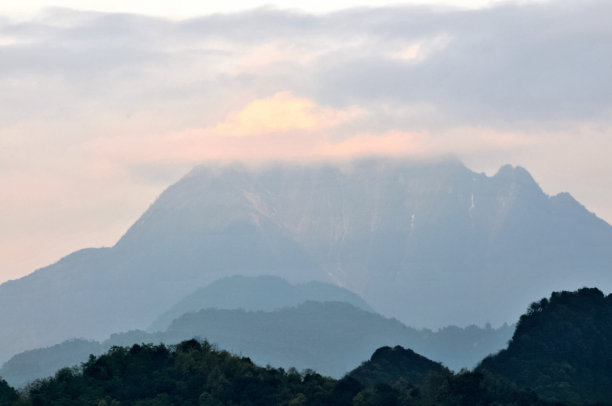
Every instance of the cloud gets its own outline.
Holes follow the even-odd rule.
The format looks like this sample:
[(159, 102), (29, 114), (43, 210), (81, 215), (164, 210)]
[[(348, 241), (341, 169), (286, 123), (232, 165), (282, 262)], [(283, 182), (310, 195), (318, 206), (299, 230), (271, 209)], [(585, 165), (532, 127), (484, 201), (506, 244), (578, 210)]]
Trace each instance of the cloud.
[[(15, 81), (50, 80), (63, 83), (63, 95), (50, 88), (43, 98), (53, 97), (79, 104), (97, 100), (106, 105), (138, 105), (145, 109), (161, 109), (167, 104), (159, 95), (187, 96), (184, 106), (211, 101), (203, 92), (227, 99), (242, 91), (246, 100), (288, 90), (337, 109), (356, 104), (370, 109), (381, 103), (432, 105), (438, 113), (429, 119), (427, 125), (489, 125), (515, 127), (534, 122), (541, 126), (584, 119), (604, 120), (612, 102), (612, 84), (608, 79), (612, 66), (611, 44), (612, 28), (605, 17), (612, 13), (612, 4), (602, 0), (576, 2), (560, 0), (541, 3), (509, 4), (474, 10), (409, 6), (355, 9), (319, 15), (270, 8), (177, 21), (123, 14), (87, 13), (54, 8), (34, 21), (18, 23), (0, 22), (0, 37), (11, 39), (0, 44), (0, 79)], [(9, 92), (6, 99), (20, 97)]]
[[(343, 110), (339, 110), (319, 105), (311, 100), (295, 96), (288, 92), (279, 92), (269, 97), (253, 100), (238, 110), (229, 113), (225, 119), (219, 123), (205, 128), (197, 128), (174, 132), (132, 137), (126, 136), (101, 137), (92, 141), (87, 149), (92, 156), (101, 156), (107, 160), (117, 160), (125, 164), (138, 162), (144, 164), (159, 162), (169, 162), (193, 164), (205, 160), (227, 161), (232, 160), (255, 160), (293, 158), (314, 158), (321, 143), (329, 142), (342, 126), (364, 115), (364, 111), (354, 106)], [(114, 166), (101, 164), (101, 169)]]
[(228, 113), (226, 118), (219, 123), (203, 128), (193, 128), (184, 131), (131, 136), (100, 137), (91, 142), (88, 148), (90, 176), (95, 176), (127, 167), (138, 170), (144, 166), (150, 169), (155, 165), (177, 165), (187, 168), (204, 161), (228, 162), (232, 161), (259, 162), (270, 160), (290, 160), (309, 161), (327, 159), (346, 159), (371, 155), (388, 156), (430, 156), (453, 154), (487, 154), (493, 151), (519, 149), (532, 144), (532, 137), (518, 133), (504, 132), (484, 127), (461, 127), (445, 133), (426, 131), (404, 131), (400, 130), (372, 131), (356, 130), (364, 120), (370, 119), (369, 114), (355, 105), (343, 110), (320, 105), (309, 99), (295, 96), (288, 92), (281, 92), (268, 97), (253, 100), (237, 110)]
[(337, 110), (327, 107), (321, 107), (311, 100), (293, 97), (289, 92), (280, 92), (269, 98), (254, 100), (241, 110), (231, 114), (225, 121), (208, 130), (213, 134), (233, 136), (250, 136), (264, 134), (321, 129), (336, 126), (353, 119), (362, 112), (357, 108), (353, 108), (343, 111)]

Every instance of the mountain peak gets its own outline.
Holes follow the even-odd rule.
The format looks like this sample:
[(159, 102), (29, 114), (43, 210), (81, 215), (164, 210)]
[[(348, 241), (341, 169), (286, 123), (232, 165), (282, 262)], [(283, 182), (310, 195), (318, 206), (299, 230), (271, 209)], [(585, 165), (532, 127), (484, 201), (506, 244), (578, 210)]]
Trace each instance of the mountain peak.
[[(325, 163), (296, 166), (286, 164), (257, 169), (201, 167), (167, 189), (112, 249), (83, 251), (36, 274), (42, 277), (20, 279), (2, 287), (0, 298), (0, 323), (13, 323), (14, 328), (0, 331), (0, 360), (31, 345), (44, 346), (74, 336), (96, 338), (120, 330), (146, 327), (157, 316), (197, 288), (234, 273), (249, 276), (268, 274), (282, 277), (293, 284), (313, 280), (332, 282), (362, 296), (375, 310), (414, 326), (436, 328), (447, 324), (500, 323), (517, 319), (528, 301), (554, 289), (572, 289), (586, 284), (612, 288), (612, 227), (577, 206), (557, 204), (540, 191), (530, 174), (521, 167), (504, 166), (493, 178), (477, 174), (451, 158), (436, 162), (376, 159), (344, 166)], [(497, 306), (481, 306), (484, 301), (496, 302)]]
[(503, 179), (510, 179), (516, 182), (521, 183), (536, 183), (530, 173), (524, 168), (520, 166), (514, 166), (507, 164), (502, 166), (494, 176), (494, 178)]

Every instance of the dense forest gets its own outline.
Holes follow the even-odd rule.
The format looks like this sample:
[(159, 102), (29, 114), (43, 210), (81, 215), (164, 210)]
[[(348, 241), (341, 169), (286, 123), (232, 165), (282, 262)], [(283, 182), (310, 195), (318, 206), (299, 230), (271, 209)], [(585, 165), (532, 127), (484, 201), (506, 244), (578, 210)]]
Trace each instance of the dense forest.
[(551, 297), (532, 304), (526, 314), (521, 317), (507, 349), (494, 356), (486, 358), (480, 365), (479, 370), (487, 370), (510, 379), (519, 385), (533, 390), (543, 397), (552, 400), (570, 401), (576, 403), (599, 403), (612, 404), (612, 295), (605, 296), (600, 290), (593, 288), (584, 288), (574, 292), (554, 292)]
[(448, 376), (452, 373), (441, 364), (430, 360), (418, 354), (411, 350), (397, 346), (393, 348), (387, 347), (382, 347), (375, 351), (370, 360), (365, 362), (360, 366), (352, 371), (349, 376), (367, 385), (373, 385), (380, 383), (392, 384), (401, 378), (405, 379), (414, 384), (419, 385), (425, 382), (426, 378), (433, 374), (444, 376)]
[[(401, 376), (394, 380), (386, 376), (377, 381), (371, 373), (365, 383), (349, 376), (339, 380), (325, 377), (308, 370), (303, 372), (256, 366), (249, 358), (235, 356), (216, 349), (206, 342), (188, 340), (175, 346), (155, 345), (134, 345), (130, 347), (114, 347), (107, 353), (98, 357), (93, 356), (79, 369), (66, 368), (58, 371), (54, 377), (37, 381), (27, 387), (19, 398), (6, 384), (2, 390), (3, 406), (55, 406), (86, 405), (109, 406), (128, 405), (132, 406), (181, 405), (205, 406), (238, 405), (248, 406), (263, 405), (353, 405), (357, 406), (412, 405), (416, 406), (435, 405), (545, 405), (534, 393), (520, 390), (513, 385), (485, 374), (465, 372), (455, 375), (446, 371), (427, 371), (429, 376), (418, 382), (413, 382), (407, 377)], [(392, 352), (405, 350), (397, 348), (380, 350), (373, 356), (374, 360), (382, 357), (392, 364), (405, 362), (404, 357), (388, 357)], [(391, 366), (395, 370), (401, 370), (403, 366)]]

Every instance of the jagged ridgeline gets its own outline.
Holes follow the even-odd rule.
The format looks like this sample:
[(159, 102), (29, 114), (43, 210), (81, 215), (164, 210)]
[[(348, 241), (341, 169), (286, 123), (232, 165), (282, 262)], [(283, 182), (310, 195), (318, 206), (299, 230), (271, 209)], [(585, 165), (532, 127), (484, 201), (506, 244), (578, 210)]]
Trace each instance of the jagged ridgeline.
[(612, 289), (612, 227), (589, 212), (568, 194), (546, 196), (525, 169), (505, 166), (493, 177), (473, 172), (455, 160), (428, 163), (376, 158), (347, 164), (276, 165), (254, 171), (238, 166), (197, 168), (164, 192), (113, 247), (81, 250), (26, 277), (0, 285), (0, 362), (21, 351), (55, 344), (76, 337), (102, 340), (115, 332), (147, 328), (156, 317), (196, 289), (225, 276), (273, 274), (294, 283), (315, 280), (331, 282), (357, 293), (378, 312), (416, 327), (428, 327), (511, 322), (517, 319), (528, 302), (551, 291), (597, 285), (605, 290)]
[(533, 390), (543, 397), (551, 400), (570, 401), (579, 404), (612, 403), (612, 295), (606, 296), (596, 288), (584, 288), (574, 292), (555, 292), (551, 297), (532, 304), (527, 313), (521, 317), (508, 348), (495, 355), (484, 359), (479, 368), (505, 377), (519, 385)]

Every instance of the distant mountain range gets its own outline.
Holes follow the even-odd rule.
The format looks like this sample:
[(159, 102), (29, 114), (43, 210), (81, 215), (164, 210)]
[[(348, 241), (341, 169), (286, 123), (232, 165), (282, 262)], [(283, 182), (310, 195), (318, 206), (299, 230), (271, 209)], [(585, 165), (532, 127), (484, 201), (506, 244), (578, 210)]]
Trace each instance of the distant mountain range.
[(359, 294), (378, 312), (414, 326), (431, 326), (481, 324), (515, 320), (533, 297), (540, 297), (550, 291), (596, 284), (606, 291), (612, 287), (612, 228), (566, 194), (547, 197), (524, 169), (505, 166), (492, 178), (471, 171), (457, 161), (422, 163), (402, 160), (372, 159), (343, 165), (315, 164), (304, 166), (279, 165), (253, 171), (239, 166), (199, 167), (167, 189), (112, 248), (84, 249), (21, 279), (0, 284), (0, 362), (23, 350), (51, 345), (73, 337), (103, 339), (113, 332), (148, 327), (159, 315), (195, 289), (223, 277), (236, 274), (250, 275), (273, 274), (294, 283), (315, 280), (331, 282)]
[[(0, 370), (0, 376), (15, 387), (21, 387), (34, 379), (52, 376), (60, 367), (78, 365), (88, 359), (89, 354), (99, 355), (114, 346), (128, 346), (141, 343), (158, 343), (173, 344), (195, 337), (204, 339), (234, 353), (249, 357), (258, 364), (285, 368), (312, 369), (320, 373), (338, 378), (360, 364), (364, 355), (384, 345), (402, 345), (411, 348), (456, 370), (465, 367), (473, 367), (484, 357), (505, 347), (514, 328), (506, 325), (498, 329), (471, 327), (464, 329), (449, 327), (438, 331), (418, 330), (405, 326), (399, 322), (342, 302), (318, 302), (308, 301), (292, 307), (286, 307), (266, 312), (209, 308), (186, 313), (177, 318), (162, 332), (133, 331), (115, 334), (103, 342), (75, 339), (51, 347), (27, 351), (16, 355), (6, 362)], [(214, 289), (222, 296), (231, 287), (241, 286), (247, 297), (269, 283), (278, 284), (284, 282), (275, 278), (253, 278), (233, 277), (214, 283), (199, 292)], [(270, 305), (258, 296), (254, 302), (264, 308)], [(244, 308), (253, 308), (252, 302), (243, 301)], [(253, 289), (245, 288), (249, 281), (254, 285)]]
[[(545, 406), (612, 405), (611, 375), (612, 351), (609, 338), (612, 333), (612, 295), (606, 296), (596, 288), (583, 288), (573, 292), (554, 292), (549, 298), (533, 303), (521, 318), (508, 348), (486, 359), (474, 370), (455, 373), (409, 349), (399, 346), (378, 348), (369, 359), (338, 380), (321, 376), (315, 371), (298, 372), (294, 368), (282, 369), (258, 366), (251, 358), (217, 349), (207, 341), (187, 340), (174, 346), (139, 344), (126, 347), (113, 347), (103, 355), (90, 357), (80, 368), (62, 368), (51, 378), (33, 383), (19, 393), (0, 379), (0, 404), (10, 406), (27, 404), (40, 405), (126, 404), (143, 405), (187, 404), (212, 405), (234, 404), (265, 405), (324, 405), (384, 406), (388, 405), (485, 406), (490, 405)], [(202, 312), (188, 314), (173, 322), (174, 328), (192, 328), (191, 319), (202, 319)], [(331, 303), (332, 306), (351, 308), (366, 315), (376, 316), (347, 304)], [(258, 329), (265, 331), (268, 326), (260, 321)], [(307, 308), (316, 302), (310, 302), (295, 309)], [(271, 336), (282, 332), (277, 330), (267, 334)]]

